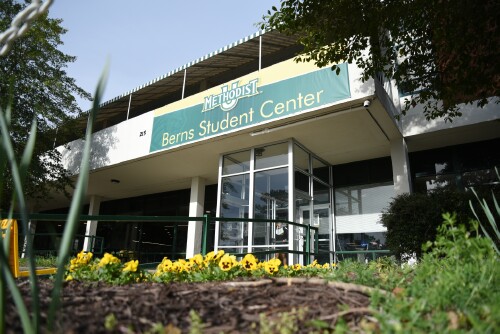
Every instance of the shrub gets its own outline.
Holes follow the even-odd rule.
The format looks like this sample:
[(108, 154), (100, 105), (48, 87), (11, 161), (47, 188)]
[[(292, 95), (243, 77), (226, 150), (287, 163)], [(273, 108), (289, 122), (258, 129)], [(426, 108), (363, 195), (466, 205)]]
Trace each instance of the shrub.
[(387, 209), (382, 214), (382, 224), (387, 228), (386, 241), (386, 246), (390, 250), (399, 258), (415, 253), (419, 259), (422, 255), (422, 245), (428, 241), (434, 241), (437, 234), (437, 229), (442, 223), (442, 214), (446, 212), (455, 212), (457, 215), (457, 223), (468, 226), (470, 220), (474, 218), (473, 214), (469, 206), (469, 200), (473, 199), (472, 194), (468, 192), (461, 192), (448, 189), (442, 189), (425, 194), (417, 193), (400, 195), (394, 198)]

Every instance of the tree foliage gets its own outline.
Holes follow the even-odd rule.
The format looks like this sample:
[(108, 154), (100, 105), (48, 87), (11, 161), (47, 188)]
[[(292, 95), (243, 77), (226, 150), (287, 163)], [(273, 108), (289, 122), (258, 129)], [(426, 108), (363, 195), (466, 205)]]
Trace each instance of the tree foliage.
[[(67, 31), (61, 26), (62, 20), (49, 18), (46, 14), (34, 22), (27, 33), (16, 41), (7, 55), (0, 58), (0, 108), (4, 111), (11, 107), (12, 112), (11, 137), (13, 139), (17, 156), (21, 156), (22, 149), (27, 140), (32, 122), (36, 119), (37, 125), (37, 138), (34, 156), (30, 167), (29, 176), (24, 188), (26, 196), (33, 198), (46, 198), (49, 189), (64, 190), (71, 182), (61, 163), (61, 155), (53, 149), (56, 143), (64, 142), (68, 135), (74, 136), (74, 128), (71, 123), (82, 113), (76, 102), (75, 95), (88, 99), (90, 95), (75, 84), (75, 80), (67, 75), (66, 70), (68, 63), (74, 62), (76, 58), (66, 54), (58, 49), (63, 43), (60, 37)], [(0, 4), (0, 31), (5, 31), (10, 25), (13, 18), (27, 5), (13, 0), (3, 0)], [(3, 185), (0, 208), (8, 208), (12, 191), (11, 177), (7, 168), (2, 168)]]
[[(499, 103), (500, 71), (499, 67), (500, 51), (500, 2), (493, 0), (463, 0), (459, 1), (441, 0), (282, 0), (280, 9), (273, 7), (263, 18), (262, 28), (275, 29), (281, 32), (298, 36), (298, 41), (304, 48), (302, 53), (295, 59), (299, 62), (310, 61), (322, 67), (346, 61), (357, 64), (363, 71), (363, 81), (381, 74), (387, 78), (396, 80), (400, 91), (408, 94), (402, 111), (403, 115), (418, 104), (423, 105), (423, 112), (428, 120), (440, 117), (450, 121), (461, 114), (458, 104), (465, 103), (483, 107), (492, 99)], [(339, 73), (340, 69), (334, 65), (331, 68)]]

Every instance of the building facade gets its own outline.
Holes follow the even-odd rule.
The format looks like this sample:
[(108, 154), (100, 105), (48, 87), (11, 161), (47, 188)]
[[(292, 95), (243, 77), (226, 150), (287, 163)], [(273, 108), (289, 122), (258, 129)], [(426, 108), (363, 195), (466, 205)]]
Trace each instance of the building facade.
[[(124, 215), (199, 216), (206, 214), (222, 218), (238, 218), (246, 220), (216, 220), (209, 230), (209, 249), (238, 253), (282, 250), (288, 254), (287, 263), (304, 263), (305, 226), (314, 226), (320, 252), (317, 261), (332, 262), (335, 255), (349, 257), (349, 251), (384, 250), (385, 229), (380, 222), (380, 215), (394, 197), (405, 192), (430, 190), (445, 185), (464, 187), (493, 182), (493, 167), (500, 165), (500, 107), (493, 103), (480, 110), (465, 108), (462, 117), (449, 124), (441, 120), (427, 121), (417, 107), (404, 117), (397, 119), (405, 96), (394, 83), (381, 77), (361, 82), (359, 69), (353, 64), (339, 64), (341, 74), (306, 63), (296, 63), (292, 58), (300, 49), (294, 38), (274, 32), (259, 32), (197, 60), (103, 104), (96, 123), (97, 129), (93, 136), (91, 165), (86, 212), (90, 214)], [(105, 251), (131, 250), (160, 256), (173, 250), (189, 258), (199, 252), (202, 229), (201, 222), (157, 223), (117, 223), (88, 221), (81, 224), (80, 233), (102, 237)], [(66, 168), (77, 177), (83, 141), (76, 140), (60, 148)], [(64, 212), (69, 204), (66, 198), (57, 197), (48, 203), (40, 203), (37, 212)], [(279, 219), (296, 223), (285, 228), (269, 220)], [(90, 250), (90, 246), (86, 241), (83, 247)], [(44, 230), (40, 223), (36, 230)]]

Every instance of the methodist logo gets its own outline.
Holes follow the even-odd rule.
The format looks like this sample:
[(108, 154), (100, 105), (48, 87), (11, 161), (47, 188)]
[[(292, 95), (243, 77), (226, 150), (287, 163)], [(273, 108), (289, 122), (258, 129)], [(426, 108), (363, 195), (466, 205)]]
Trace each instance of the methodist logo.
[(233, 82), (230, 86), (229, 84), (221, 87), (221, 93), (211, 95), (205, 98), (202, 112), (208, 111), (220, 106), (223, 111), (229, 111), (233, 109), (241, 98), (247, 97), (259, 94), (257, 88), (258, 79), (250, 80), (247, 84), (239, 86), (239, 81)]

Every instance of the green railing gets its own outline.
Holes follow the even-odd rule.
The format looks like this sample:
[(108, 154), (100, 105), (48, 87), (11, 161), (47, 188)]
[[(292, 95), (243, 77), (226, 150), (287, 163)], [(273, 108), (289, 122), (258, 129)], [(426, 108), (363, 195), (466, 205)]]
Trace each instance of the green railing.
[[(63, 233), (34, 233), (29, 235), (32, 239), (37, 238), (37, 243), (40, 243), (40, 239), (46, 238), (50, 240), (45, 243), (54, 246), (46, 249), (40, 248), (34, 249), (35, 255), (56, 255), (59, 248), (59, 243), (62, 238)], [(75, 253), (80, 251), (82, 249), (84, 240), (90, 240), (88, 241), (92, 246), (92, 250), (94, 254), (99, 255), (103, 255), (104, 239), (105, 238), (91, 235), (82, 235), (76, 234), (72, 241), (72, 245), (74, 245), (73, 250)]]
[[(294, 226), (305, 229), (306, 231), (304, 239), (304, 251), (298, 251), (282, 248), (264, 251), (258, 251), (252, 250), (252, 254), (257, 256), (260, 255), (269, 255), (278, 253), (303, 255), (305, 258), (305, 265), (310, 263), (311, 256), (317, 256), (318, 252), (318, 228), (316, 227), (301, 224), (284, 220), (259, 219), (237, 218), (215, 217), (209, 217), (205, 216), (203, 231), (208, 231), (208, 225), (217, 222), (241, 222), (264, 223), (281, 223), (286, 224), (289, 226)], [(205, 235), (202, 239), (202, 254), (206, 255), (206, 238)], [(315, 231), (314, 236), (314, 247), (311, 246), (311, 231)], [(239, 256), (242, 255), (238, 253), (233, 255)], [(246, 246), (241, 246), (240, 248), (248, 247)], [(315, 250), (311, 251), (311, 247)]]
[[(119, 215), (80, 215), (79, 221), (83, 222), (88, 221), (108, 222), (127, 223), (133, 222), (138, 223), (173, 223), (173, 241), (170, 249), (156, 254), (158, 258), (165, 256), (168, 256), (173, 259), (185, 257), (185, 249), (179, 252), (177, 248), (178, 234), (178, 228), (179, 224), (186, 223), (190, 221), (204, 221), (206, 217), (165, 216), (141, 216)], [(28, 216), (28, 220), (39, 221), (65, 222), (67, 218), (67, 214), (45, 214), (35, 213)], [(155, 254), (154, 252), (145, 252), (140, 250), (142, 243), (142, 239), (141, 239), (138, 246), (139, 250), (135, 250), (134, 254), (129, 256), (123, 256), (122, 260), (134, 259), (139, 257), (147, 259), (151, 259)], [(121, 251), (127, 251), (123, 248), (119, 250), (117, 249), (110, 252), (119, 257)], [(103, 240), (102, 247), (99, 247), (99, 252), (103, 254), (104, 248), (104, 238), (100, 237)], [(15, 219), (20, 219), (19, 214), (15, 214), (11, 217)], [(39, 233), (34, 233), (35, 238), (39, 235), (44, 235)], [(6, 215), (0, 212), (0, 217), (5, 217)]]
[(349, 258), (353, 258), (354, 255), (358, 261), (365, 260), (369, 260), (366, 256), (371, 257), (372, 262), (373, 261), (377, 259), (378, 255), (383, 254), (383, 256), (390, 254), (390, 251), (381, 249), (382, 250), (365, 250), (343, 251), (335, 251), (334, 254), (336, 254), (337, 259), (340, 260), (340, 259), (343, 255), (347, 255)]
[[(281, 248), (260, 251), (253, 249), (252, 254), (257, 256), (264, 255), (270, 255), (278, 253), (303, 255), (305, 259), (305, 264), (309, 264), (312, 256), (317, 257), (321, 254), (329, 253), (333, 255), (338, 262), (346, 257), (359, 260), (364, 260), (370, 258), (374, 260), (380, 255), (386, 255), (390, 253), (389, 250), (364, 250), (342, 251), (329, 251), (318, 248), (319, 244), (318, 239), (318, 228), (284, 220), (255, 219), (239, 218), (213, 217), (206, 215), (202, 217), (172, 216), (140, 216), (118, 215), (80, 215), (80, 221), (116, 222), (165, 223), (174, 223), (172, 226), (174, 230), (172, 244), (169, 251), (155, 252), (144, 252), (140, 250), (129, 256), (131, 258), (135, 258), (139, 257), (147, 262), (150, 259), (160, 258), (167, 256), (173, 259), (184, 258), (186, 254), (184, 248), (181, 252), (177, 249), (178, 229), (180, 223), (187, 223), (191, 221), (202, 221), (202, 230), (201, 251), (202, 255), (206, 255), (208, 251), (209, 229), (214, 226), (216, 222), (250, 222), (258, 224), (265, 223), (281, 223), (305, 229), (303, 251), (299, 251)], [(65, 222), (67, 217), (65, 214), (30, 214), (28, 219), (38, 221), (46, 221)], [(104, 238), (90, 235), (77, 235), (74, 240), (80, 239), (90, 238), (92, 245), (98, 244), (97, 251), (94, 246), (93, 251), (97, 254), (103, 254), (104, 250)], [(54, 238), (63, 234), (51, 233), (34, 233), (33, 237), (49, 237)], [(56, 247), (53, 249), (39, 249), (35, 250), (35, 254), (45, 254), (56, 251)], [(314, 240), (311, 248), (311, 236), (314, 231)], [(14, 214), (12, 218), (16, 219), (20, 219), (19, 215)], [(6, 217), (6, 214), (0, 213), (0, 217)], [(236, 256), (242, 256), (242, 253), (235, 253)], [(127, 260), (127, 256), (123, 256), (123, 260)], [(155, 264), (158, 261), (150, 261)]]
[[(202, 255), (206, 255), (208, 248), (209, 231), (211, 226), (214, 226), (216, 222), (239, 222), (266, 223), (281, 223), (302, 228), (306, 230), (304, 241), (304, 251), (297, 251), (286, 249), (259, 251), (251, 252), (256, 255), (264, 254), (287, 253), (299, 254), (304, 256), (307, 265), (310, 261), (310, 257), (318, 255), (318, 228), (283, 220), (255, 219), (238, 218), (210, 217), (207, 214), (202, 217), (172, 216), (140, 216), (118, 215), (80, 215), (80, 221), (117, 222), (131, 222), (150, 223), (169, 222), (174, 223), (174, 228), (173, 245), (171, 251), (160, 253), (171, 258), (178, 258), (185, 257), (185, 250), (181, 252), (177, 251), (176, 242), (177, 234), (176, 224), (181, 223), (186, 223), (192, 221), (202, 221), (202, 232), (201, 251)], [(64, 214), (29, 214), (29, 220), (40, 221), (65, 222), (68, 216)], [(311, 231), (315, 231), (314, 245), (311, 247)], [(149, 257), (151, 254), (138, 251), (140, 257)], [(102, 239), (100, 252), (104, 252), (104, 239)], [(20, 219), (19, 215), (15, 214), (10, 218)], [(46, 235), (46, 233), (36, 234), (35, 232), (34, 237)], [(0, 212), (0, 217), (6, 217), (8, 216)], [(310, 251), (312, 247), (315, 251)], [(92, 236), (83, 236), (86, 237), (94, 237)]]

